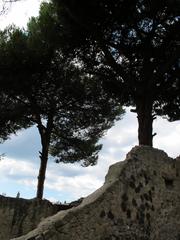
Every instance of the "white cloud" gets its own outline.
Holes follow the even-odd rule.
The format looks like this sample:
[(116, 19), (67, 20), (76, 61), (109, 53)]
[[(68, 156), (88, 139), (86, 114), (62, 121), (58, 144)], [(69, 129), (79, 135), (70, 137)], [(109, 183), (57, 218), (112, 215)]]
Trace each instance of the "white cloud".
[[(21, 0), (16, 2), (11, 4), (11, 6), (9, 3), (9, 9), (7, 13), (7, 14), (4, 15), (4, 14), (0, 16), (0, 28), (3, 29), (8, 25), (13, 24), (14, 24), (20, 27), (26, 27), (26, 24), (31, 16), (37, 16), (39, 11), (39, 6), (42, 1), (43, 0)], [(2, 7), (2, 0), (0, 2), (0, 10)]]
[(56, 191), (61, 193), (66, 191), (69, 194), (71, 194), (71, 198), (73, 199), (77, 199), (83, 196), (86, 196), (102, 185), (102, 182), (95, 177), (95, 176), (87, 174), (84, 175), (71, 177), (59, 176), (56, 175), (55, 178), (51, 179), (46, 178), (48, 179), (47, 180), (45, 184), (45, 187), (49, 189), (56, 190)]
[[(62, 192), (67, 192), (67, 194), (71, 195), (71, 199), (76, 199), (89, 194), (102, 185), (102, 181), (97, 178), (96, 174), (91, 174), (90, 169), (83, 169), (82, 174), (80, 175), (68, 176), (68, 170), (62, 173), (61, 177), (59, 174), (59, 169), (60, 165), (53, 163), (50, 169), (47, 170), (47, 173), (45, 185), (46, 191), (50, 190), (57, 191), (57, 195)], [(12, 179), (15, 185), (18, 184), (18, 188), (20, 185), (35, 189), (37, 184), (38, 166), (32, 163), (25, 161), (20, 161), (13, 159), (4, 158), (0, 163), (0, 173), (1, 177), (7, 180)], [(48, 199), (53, 198), (49, 196)], [(71, 172), (71, 167), (69, 166), (70, 170)], [(80, 166), (76, 168), (81, 168)]]
[(35, 177), (37, 175), (37, 171), (36, 167), (32, 163), (25, 161), (18, 161), (14, 159), (7, 158), (5, 157), (4, 159), (0, 161), (0, 175), (5, 177), (9, 177), (13, 178), (17, 176), (20, 178), (21, 177), (27, 176), (30, 177)]
[[(126, 155), (137, 142), (137, 124), (136, 115), (132, 113), (128, 112), (123, 120), (119, 121), (113, 128), (109, 130), (107, 134), (102, 141), (104, 146), (100, 154), (98, 164), (95, 166), (91, 166), (86, 168), (82, 167), (78, 164), (57, 164), (49, 160), (45, 185), (46, 198), (63, 201), (66, 200), (70, 201), (89, 194), (98, 188), (103, 184), (105, 176), (107, 173), (109, 166), (118, 161), (124, 160)], [(15, 183), (35, 189), (37, 184), (37, 177), (39, 165), (39, 160), (37, 163), (24, 160), (17, 160), (10, 158), (6, 158), (0, 162), (0, 170), (1, 178), (13, 179)], [(163, 119), (158, 119), (154, 125), (154, 129), (158, 134), (154, 139), (155, 146), (166, 151), (170, 155), (176, 157), (179, 153), (180, 120), (179, 122), (170, 123)], [(52, 196), (50, 191), (56, 192), (56, 194)], [(20, 135), (24, 138), (26, 136)]]
[(160, 148), (161, 149), (167, 152), (169, 156), (173, 157), (177, 157), (180, 153), (179, 148), (180, 150), (180, 121), (173, 122), (169, 122), (165, 119), (159, 118), (155, 121), (154, 126), (154, 132), (157, 132), (157, 136), (155, 136), (154, 141), (154, 147)]
[(27, 176), (27, 179), (22, 179), (16, 180), (16, 184), (17, 182), (20, 186), (21, 185), (35, 189), (36, 189), (37, 183), (37, 182), (36, 178), (32, 179), (29, 178), (29, 176)]

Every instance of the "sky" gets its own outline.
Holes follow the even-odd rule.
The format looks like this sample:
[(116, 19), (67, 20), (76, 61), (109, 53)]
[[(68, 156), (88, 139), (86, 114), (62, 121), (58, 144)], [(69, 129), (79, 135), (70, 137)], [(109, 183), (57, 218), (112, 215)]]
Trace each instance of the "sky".
[[(98, 188), (104, 183), (104, 179), (110, 165), (118, 161), (121, 161), (125, 159), (126, 155), (134, 146), (138, 144), (137, 137), (137, 118), (135, 113), (130, 112), (130, 108), (126, 108), (126, 113), (121, 120), (116, 123), (106, 134), (101, 140), (103, 147), (99, 155), (98, 165), (85, 168), (77, 164), (58, 164), (54, 162), (53, 158), (49, 158), (45, 183), (44, 198), (54, 202), (69, 202), (87, 196)], [(0, 162), (0, 193), (7, 196), (16, 197), (17, 193), (20, 192), (20, 197), (27, 198), (34, 198), (36, 194), (37, 177), (39, 166), (39, 158), (38, 153), (41, 149), (40, 140), (36, 126), (23, 131), (19, 131), (16, 135), (12, 135), (11, 138), (4, 143), (0, 145), (0, 153), (5, 155)], [(154, 122), (154, 130), (157, 134), (154, 138), (154, 147), (164, 150), (171, 157), (176, 158), (180, 153), (180, 121), (173, 122), (169, 122), (165, 119), (159, 117)], [(6, 15), (0, 16), (0, 28), (2, 29), (8, 25), (13, 23), (21, 27), (25, 27), (29, 17), (38, 15), (40, 0), (21, 0), (21, 1), (13, 4)], [(0, 0), (0, 5), (1, 7), (2, 0)]]

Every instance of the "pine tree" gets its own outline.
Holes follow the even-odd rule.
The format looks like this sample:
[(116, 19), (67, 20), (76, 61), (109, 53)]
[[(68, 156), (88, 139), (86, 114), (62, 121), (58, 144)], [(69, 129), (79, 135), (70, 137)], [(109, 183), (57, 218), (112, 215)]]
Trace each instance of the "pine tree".
[(124, 0), (120, 1), (100, 0), (85, 1), (77, 0), (54, 0), (59, 18), (59, 24), (65, 30), (60, 40), (70, 44), (65, 45), (67, 49), (76, 49), (80, 61), (84, 63), (84, 68), (92, 74), (97, 74), (103, 79), (104, 87), (109, 94), (114, 97), (117, 101), (126, 106), (135, 106), (134, 110), (137, 114), (139, 127), (138, 132), (139, 144), (148, 145), (153, 145), (153, 130), (152, 125), (155, 117), (166, 103), (175, 101), (171, 93), (172, 99), (165, 95), (167, 88), (171, 88), (167, 91), (172, 93), (175, 89), (173, 87), (179, 79), (179, 76), (174, 78), (172, 72), (173, 67), (178, 61), (180, 54), (180, 36), (179, 32), (180, 22), (180, 5), (178, 0), (164, 0), (160, 1), (150, 0)]
[[(98, 142), (105, 132), (108, 129), (119, 119), (123, 112), (121, 106), (116, 104), (115, 100), (108, 97), (104, 91), (101, 82), (97, 83), (96, 77), (81, 70), (81, 65), (76, 63), (76, 58), (71, 55), (66, 55), (61, 51), (61, 47), (57, 45), (55, 36), (56, 34), (56, 15), (52, 14), (53, 10), (52, 5), (44, 3), (41, 8), (40, 15), (38, 18), (32, 18), (29, 23), (26, 31), (12, 27), (4, 31), (1, 36), (0, 53), (3, 60), (0, 64), (2, 70), (1, 73), (0, 83), (2, 87), (2, 92), (12, 104), (13, 111), (7, 113), (4, 105), (3, 115), (5, 120), (18, 124), (18, 128), (36, 125), (39, 132), (42, 147), (40, 153), (40, 166), (38, 178), (37, 194), (37, 198), (42, 199), (43, 195), (45, 176), (49, 154), (55, 157), (56, 162), (80, 162), (84, 166), (94, 165), (97, 161), (98, 153), (102, 146)], [(6, 128), (5, 121), (1, 122), (5, 124), (2, 127)], [(9, 110), (12, 105), (8, 105)]]

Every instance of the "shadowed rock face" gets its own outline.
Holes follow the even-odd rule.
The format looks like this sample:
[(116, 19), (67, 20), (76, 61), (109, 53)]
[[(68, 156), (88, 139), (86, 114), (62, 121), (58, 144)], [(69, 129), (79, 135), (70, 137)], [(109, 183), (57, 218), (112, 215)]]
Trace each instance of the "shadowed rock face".
[(44, 200), (43, 201), (32, 199), (34, 200), (29, 200), (17, 198), (12, 198), (8, 197), (0, 196), (0, 240), (7, 240), (13, 237), (21, 236), (23, 234), (27, 233), (36, 227), (37, 227), (38, 224), (42, 219), (54, 214), (58, 212), (59, 208), (58, 209), (58, 205), (54, 205), (49, 202), (50, 201)]
[(36, 229), (28, 234), (16, 239), (17, 240), (101, 240), (180, 240), (180, 158), (174, 159), (169, 158), (163, 151), (144, 146), (134, 147), (128, 154), (125, 161), (117, 163), (111, 166), (105, 180), (105, 184), (102, 187), (86, 198), (83, 201), (80, 205), (69, 210), (62, 211), (53, 216), (49, 217), (42, 221)]

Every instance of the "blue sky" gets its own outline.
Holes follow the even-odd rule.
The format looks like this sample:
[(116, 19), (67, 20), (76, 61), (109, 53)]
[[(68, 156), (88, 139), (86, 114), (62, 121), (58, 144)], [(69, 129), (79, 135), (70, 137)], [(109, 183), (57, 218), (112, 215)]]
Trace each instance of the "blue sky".
[[(123, 119), (117, 122), (114, 127), (109, 130), (102, 140), (103, 148), (99, 155), (99, 160), (97, 165), (92, 167), (84, 168), (77, 164), (56, 164), (51, 157), (48, 164), (45, 186), (45, 193), (44, 197), (52, 201), (70, 201), (86, 196), (98, 188), (103, 184), (105, 176), (110, 165), (118, 161), (125, 159), (126, 154), (130, 151), (133, 146), (137, 145), (137, 126), (136, 115), (127, 109), (127, 112)], [(36, 191), (37, 177), (39, 165), (38, 151), (40, 150), (39, 136), (35, 126), (34, 128), (19, 132), (16, 136), (12, 136), (11, 139), (0, 145), (0, 153), (5, 153), (5, 157), (0, 162), (0, 174), (1, 178), (0, 183), (0, 193), (5, 193), (9, 196), (16, 196), (18, 190), (21, 194), (21, 197), (28, 198), (34, 198)], [(176, 157), (179, 153), (180, 121), (170, 123), (163, 119), (158, 118), (154, 124), (154, 131), (158, 133), (154, 140), (154, 146), (164, 150), (172, 157)]]
[[(49, 160), (45, 185), (44, 197), (52, 201), (69, 202), (91, 193), (103, 184), (105, 176), (110, 165), (118, 161), (124, 160), (126, 154), (130, 151), (133, 146), (137, 145), (137, 120), (136, 115), (127, 109), (127, 112), (122, 120), (118, 121), (113, 128), (112, 127), (102, 139), (103, 148), (99, 155), (99, 160), (97, 165), (92, 167), (84, 168), (77, 164), (56, 164), (51, 157)], [(40, 149), (40, 139), (36, 127), (31, 127), (33, 128), (18, 132), (16, 136), (11, 136), (11, 139), (0, 145), (0, 153), (4, 153), (5, 157), (0, 162), (0, 194), (4, 193), (8, 196), (16, 196), (18, 191), (20, 192), (20, 196), (26, 198), (34, 198), (36, 193), (37, 178), (39, 166), (39, 162), (38, 153)], [(179, 156), (180, 142), (180, 121), (170, 123), (164, 119), (158, 118), (154, 123), (154, 132), (157, 132), (157, 136), (154, 139), (154, 147), (165, 150), (169, 156), (174, 157)], [(18, 3), (13, 4), (8, 14), (0, 17), (0, 27), (1, 29), (9, 24), (14, 23), (23, 28), (31, 15), (37, 16), (40, 1), (36, 0), (23, 0)]]

